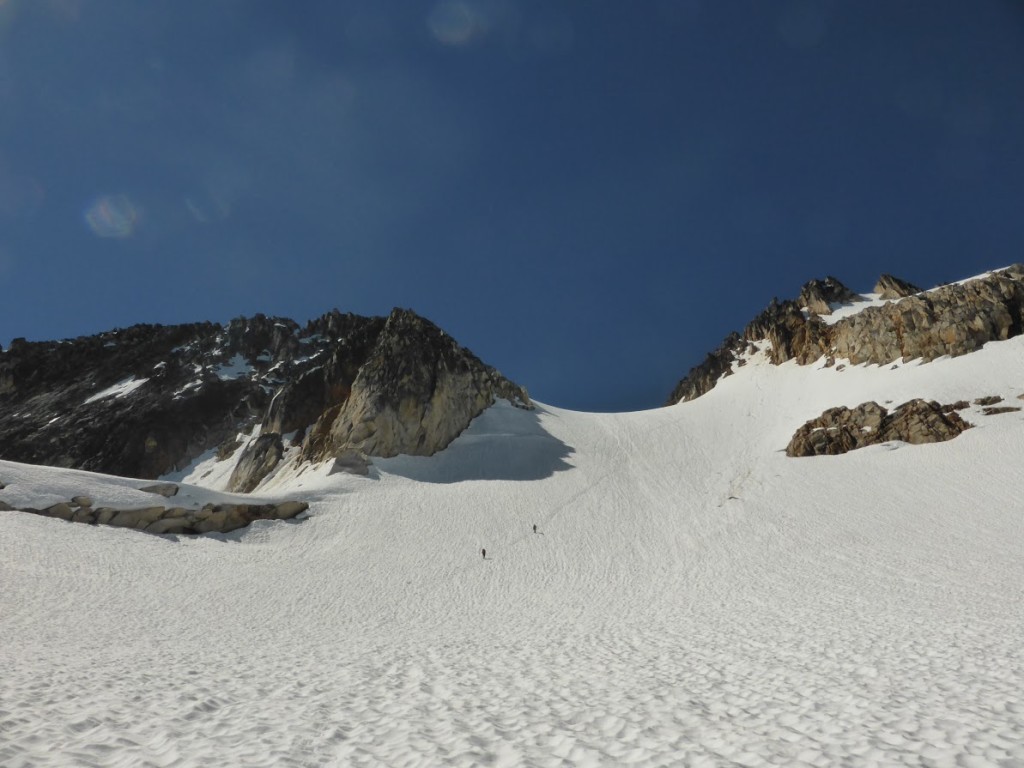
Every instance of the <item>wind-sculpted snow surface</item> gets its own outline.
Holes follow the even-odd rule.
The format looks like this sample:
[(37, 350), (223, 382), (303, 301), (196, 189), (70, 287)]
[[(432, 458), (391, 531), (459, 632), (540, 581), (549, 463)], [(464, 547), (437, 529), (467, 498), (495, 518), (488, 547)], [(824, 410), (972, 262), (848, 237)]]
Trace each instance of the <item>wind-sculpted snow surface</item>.
[[(976, 426), (950, 442), (918, 446), (889, 443), (838, 456), (791, 459), (782, 450), (797, 427), (831, 406), (921, 398), (946, 403), (993, 394), (1012, 402), (1024, 390), (1024, 336), (961, 357), (887, 368), (769, 365), (761, 353), (699, 400), (652, 412), (603, 416), (540, 408), (534, 414), (500, 404), (485, 411), (451, 446), (467, 467), (460, 482), (441, 457), (376, 460), (368, 478), (328, 473), (327, 465), (280, 477), (274, 493), (311, 500), (310, 518), (298, 524), (259, 521), (244, 531), (181, 541), (0, 511), (0, 765), (9, 766), (688, 766), (1018, 766), (1024, 764), (1024, 541), (1019, 500), (1024, 482), (1024, 419), (1018, 411), (989, 416), (973, 406), (960, 413)], [(16, 499), (45, 481), (61, 499), (70, 491), (109, 500), (122, 480), (0, 462), (0, 499)], [(514, 471), (487, 465), (509, 454), (497, 444), (519, 440), (546, 444), (534, 467), (522, 456)]]

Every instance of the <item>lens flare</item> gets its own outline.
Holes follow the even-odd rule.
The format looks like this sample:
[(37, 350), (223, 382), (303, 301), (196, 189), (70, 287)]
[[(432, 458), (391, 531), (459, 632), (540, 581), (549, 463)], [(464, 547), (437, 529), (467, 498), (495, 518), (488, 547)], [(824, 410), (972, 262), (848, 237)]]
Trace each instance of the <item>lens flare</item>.
[(486, 18), (474, 4), (460, 0), (446, 0), (434, 6), (428, 16), (427, 22), (431, 33), (437, 41), (445, 45), (456, 46), (468, 45), (486, 34), (488, 26)]
[(121, 194), (104, 196), (95, 200), (84, 212), (84, 219), (91, 230), (99, 237), (124, 239), (132, 236), (137, 228), (140, 218), (140, 213), (136, 205), (127, 197)]

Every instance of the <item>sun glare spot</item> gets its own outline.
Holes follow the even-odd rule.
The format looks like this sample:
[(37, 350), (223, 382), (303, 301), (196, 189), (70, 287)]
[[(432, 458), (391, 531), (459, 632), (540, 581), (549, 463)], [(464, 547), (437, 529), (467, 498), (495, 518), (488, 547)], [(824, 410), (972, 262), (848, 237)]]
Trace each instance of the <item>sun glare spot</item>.
[(125, 195), (112, 195), (99, 197), (85, 211), (84, 218), (90, 229), (99, 237), (124, 239), (133, 235), (139, 223), (140, 213), (136, 205)]
[(427, 23), (434, 38), (443, 45), (460, 46), (467, 45), (484, 36), (488, 30), (487, 20), (484, 15), (474, 4), (461, 0), (445, 0), (434, 6), (428, 16)]

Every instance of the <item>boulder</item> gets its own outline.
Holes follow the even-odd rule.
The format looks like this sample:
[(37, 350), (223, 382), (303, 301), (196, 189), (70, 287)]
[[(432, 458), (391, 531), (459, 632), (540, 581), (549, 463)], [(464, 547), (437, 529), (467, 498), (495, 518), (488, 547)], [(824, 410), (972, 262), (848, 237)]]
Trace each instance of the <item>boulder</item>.
[(146, 507), (148, 508), (131, 509), (118, 511), (106, 524), (116, 527), (122, 527), (139, 529), (143, 529), (152, 523), (161, 518), (165, 511), (164, 507)]
[(355, 451), (349, 451), (335, 458), (329, 471), (329, 474), (335, 474), (339, 473), (363, 476), (368, 476), (371, 463), (366, 455)]
[(61, 502), (50, 506), (43, 510), (43, 514), (47, 516), (54, 517), (70, 521), (73, 517), (74, 511), (69, 504)]
[(139, 489), (140, 491), (157, 495), (169, 498), (175, 496), (179, 491), (179, 487), (174, 483), (159, 483), (145, 486)]
[(74, 522), (80, 522), (90, 524), (96, 524), (96, 513), (88, 507), (79, 507), (74, 513), (71, 519)]
[(78, 507), (91, 507), (93, 503), (92, 499), (90, 497), (82, 495), (74, 496), (71, 501), (71, 504)]
[(159, 534), (181, 534), (196, 533), (187, 519), (183, 517), (166, 517), (157, 520), (146, 526), (143, 530), (148, 533)]

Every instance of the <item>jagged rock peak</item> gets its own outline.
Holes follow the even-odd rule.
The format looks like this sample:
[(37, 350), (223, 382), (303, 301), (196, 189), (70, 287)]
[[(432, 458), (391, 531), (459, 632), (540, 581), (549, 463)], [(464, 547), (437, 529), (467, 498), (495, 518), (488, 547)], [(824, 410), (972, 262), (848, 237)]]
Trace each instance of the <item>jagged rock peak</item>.
[(835, 277), (829, 276), (822, 280), (811, 280), (802, 287), (798, 300), (799, 305), (806, 308), (809, 313), (819, 315), (831, 315), (833, 310), (833, 305), (844, 304), (861, 299), (861, 297), (850, 290)]
[[(892, 291), (912, 291), (907, 295), (879, 306), (870, 306), (827, 324), (818, 313), (801, 311), (802, 302), (821, 294), (824, 298), (841, 295), (834, 279), (806, 284), (800, 302), (776, 299), (744, 329), (743, 335), (731, 334), (714, 354), (687, 374), (670, 395), (668, 405), (702, 396), (742, 361), (752, 342), (768, 341), (766, 352), (771, 363), (780, 364), (792, 359), (802, 366), (824, 357), (830, 366), (837, 359), (845, 359), (854, 364), (871, 363), (880, 365), (919, 358), (926, 362), (945, 355), (956, 356), (973, 352), (988, 342), (1010, 338), (1024, 332), (1024, 265), (1018, 264), (966, 282), (949, 284), (922, 293), (903, 281), (881, 279), (878, 285)], [(822, 287), (834, 281), (828, 292)]]
[(920, 288), (906, 281), (888, 274), (882, 274), (874, 288), (874, 293), (879, 294), (879, 298), (887, 300), (892, 300), (902, 298), (921, 292)]
[(472, 419), (499, 397), (525, 409), (532, 407), (526, 390), (504, 378), (499, 372), (483, 363), (434, 324), (409, 310), (395, 309), (389, 317), (365, 363), (359, 370), (347, 397), (324, 412), (312, 429), (304, 447), (304, 455), (312, 460), (355, 453), (385, 457), (399, 454), (430, 455), (443, 448), (467, 427)]
[[(66, 467), (152, 479), (183, 468), (203, 453), (216, 450), (221, 459), (243, 460), (230, 484), (236, 489), (253, 489), (281, 459), (285, 436), (308, 457), (328, 457), (337, 449), (357, 447), (366, 454), (427, 453), (442, 449), (482, 410), (499, 397), (526, 408), (533, 407), (525, 390), (504, 378), (430, 322), (407, 310), (396, 309), (387, 317), (364, 317), (334, 310), (302, 326), (289, 319), (261, 315), (234, 319), (225, 325), (206, 323), (173, 326), (141, 325), (59, 342), (16, 342), (0, 356), (0, 458)], [(267, 436), (247, 446), (237, 443), (239, 433)], [(343, 414), (360, 433), (350, 436), (336, 419)]]

